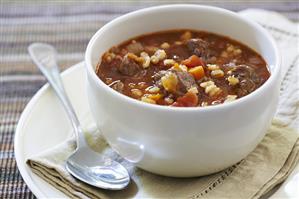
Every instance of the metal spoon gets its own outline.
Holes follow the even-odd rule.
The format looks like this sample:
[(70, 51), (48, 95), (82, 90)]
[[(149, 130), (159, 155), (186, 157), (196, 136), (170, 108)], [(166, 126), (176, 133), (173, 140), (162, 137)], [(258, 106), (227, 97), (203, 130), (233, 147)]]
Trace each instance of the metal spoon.
[(125, 188), (128, 184), (130, 180), (130, 177), (127, 170), (120, 164), (108, 158), (106, 158), (95, 152), (90, 149), (85, 140), (83, 132), (78, 119), (72, 106), (65, 92), (63, 84), (61, 80), (58, 67), (56, 61), (56, 51), (53, 46), (41, 43), (34, 43), (29, 46), (28, 49), (30, 55), (34, 62), (47, 79), (60, 100), (70, 120), (76, 135), (77, 147), (74, 153), (66, 160), (66, 168), (73, 176), (82, 181), (93, 186), (105, 189), (118, 190)]

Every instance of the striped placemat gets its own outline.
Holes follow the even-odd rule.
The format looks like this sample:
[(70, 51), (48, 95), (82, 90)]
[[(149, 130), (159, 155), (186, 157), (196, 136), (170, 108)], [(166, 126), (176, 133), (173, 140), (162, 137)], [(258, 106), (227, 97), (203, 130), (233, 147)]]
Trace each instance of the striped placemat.
[[(168, 4), (168, 1), (112, 1), (108, 2), (82, 1), (14, 1), (2, 0), (0, 4), (0, 198), (35, 198), (23, 181), (17, 169), (13, 151), (13, 144), (14, 130), (21, 113), (27, 103), (37, 90), (45, 83), (44, 79), (30, 60), (27, 51), (27, 46), (33, 42), (46, 42), (54, 45), (59, 50), (59, 64), (63, 70), (83, 60), (84, 52), (87, 44), (92, 35), (104, 24), (122, 14), (141, 8), (159, 4)], [(225, 1), (187, 1), (187, 3), (192, 3), (209, 5), (213, 5), (236, 11), (242, 10), (248, 8), (261, 8), (276, 11), (283, 14), (293, 21), (299, 21), (299, 7), (296, 1), (283, 2), (277, 1)], [(170, 1), (173, 3), (179, 3), (179, 1)]]

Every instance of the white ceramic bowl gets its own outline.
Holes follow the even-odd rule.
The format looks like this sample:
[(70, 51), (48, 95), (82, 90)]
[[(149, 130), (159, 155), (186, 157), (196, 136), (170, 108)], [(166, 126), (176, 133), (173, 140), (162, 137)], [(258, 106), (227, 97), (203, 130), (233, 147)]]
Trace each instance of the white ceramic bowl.
[[(88, 79), (87, 88), (90, 107), (98, 126), (109, 143), (120, 155), (142, 168), (151, 172), (163, 175), (181, 177), (200, 176), (216, 172), (226, 168), (236, 163), (248, 155), (262, 139), (268, 127), (275, 112), (278, 100), (280, 80), (280, 61), (277, 48), (272, 38), (261, 26), (242, 17), (235, 13), (220, 8), (195, 5), (167, 5), (139, 10), (122, 16), (110, 22), (97, 31), (90, 41), (87, 48), (85, 58)], [(164, 30), (184, 28), (202, 30), (228, 36), (241, 42), (254, 49), (263, 56), (269, 66), (271, 76), (262, 86), (252, 93), (231, 103), (201, 108), (184, 108), (161, 106), (144, 103), (121, 94), (110, 88), (96, 76), (95, 69), (103, 53), (113, 46), (131, 38), (142, 34)]]

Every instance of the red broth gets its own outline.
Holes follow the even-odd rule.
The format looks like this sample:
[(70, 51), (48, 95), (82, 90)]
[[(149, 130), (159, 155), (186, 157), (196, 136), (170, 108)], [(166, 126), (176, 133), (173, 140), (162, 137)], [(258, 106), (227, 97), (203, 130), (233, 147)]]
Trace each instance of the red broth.
[(227, 37), (207, 32), (191, 30), (174, 30), (170, 31), (157, 32), (136, 37), (112, 48), (102, 56), (101, 62), (98, 64), (96, 72), (99, 78), (113, 89), (125, 95), (135, 99), (154, 104), (181, 107), (197, 107), (213, 105), (230, 102), (247, 95), (257, 89), (269, 78), (270, 74), (266, 63), (262, 57), (256, 52), (245, 45)]

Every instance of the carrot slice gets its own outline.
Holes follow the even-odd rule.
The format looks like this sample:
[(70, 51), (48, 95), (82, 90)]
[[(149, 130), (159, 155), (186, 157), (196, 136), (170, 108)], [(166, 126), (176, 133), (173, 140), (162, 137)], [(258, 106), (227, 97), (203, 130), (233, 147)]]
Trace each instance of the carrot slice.
[(199, 66), (205, 66), (205, 64), (203, 60), (197, 56), (195, 55), (190, 56), (188, 59), (183, 60), (182, 63), (183, 64), (190, 68), (192, 67)]
[(192, 76), (193, 74), (193, 77), (197, 80), (198, 80), (205, 76), (205, 72), (203, 66), (198, 66), (194, 67), (188, 70), (188, 71)]
[(195, 93), (191, 92), (187, 92), (184, 96), (180, 97), (177, 98), (176, 102), (173, 103), (172, 106), (181, 107), (194, 107), (198, 105), (198, 97)]

